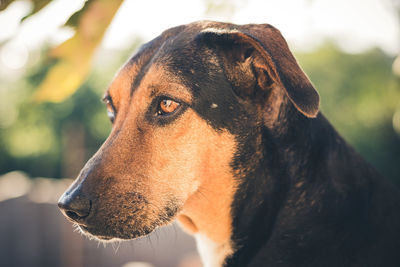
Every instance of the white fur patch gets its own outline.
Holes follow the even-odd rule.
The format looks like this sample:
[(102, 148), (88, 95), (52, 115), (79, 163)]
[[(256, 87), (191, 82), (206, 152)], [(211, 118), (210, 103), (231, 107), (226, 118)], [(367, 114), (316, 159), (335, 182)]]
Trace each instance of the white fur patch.
[(218, 244), (213, 241), (206, 236), (199, 233), (195, 235), (197, 247), (199, 253), (204, 266), (205, 267), (221, 267), (225, 260), (227, 256), (231, 255), (233, 251), (231, 246), (229, 243), (223, 244)]
[(235, 29), (229, 29), (213, 28), (206, 28), (201, 31), (202, 33), (204, 32), (208, 33), (207, 32), (218, 34), (223, 34), (234, 33), (238, 33), (239, 31)]

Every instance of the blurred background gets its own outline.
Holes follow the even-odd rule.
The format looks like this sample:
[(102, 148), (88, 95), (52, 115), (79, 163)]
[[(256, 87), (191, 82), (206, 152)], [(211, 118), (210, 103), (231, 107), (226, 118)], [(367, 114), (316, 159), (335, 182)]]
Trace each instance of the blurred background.
[(397, 187), (400, 183), (400, 0), (216, 0), (168, 1), (42, 0), (20, 1), (0, 0), (0, 266), (120, 266), (129, 267), (174, 266), (200, 266), (193, 239), (181, 231), (177, 225), (159, 229), (148, 237), (124, 243), (103, 245), (80, 235), (61, 215), (54, 203), (90, 157), (107, 137), (111, 127), (101, 97), (117, 70), (135, 51), (139, 45), (154, 38), (167, 28), (201, 19), (208, 19), (240, 23), (269, 23), (281, 30), (298, 60), (321, 94), (321, 110), (347, 141)]

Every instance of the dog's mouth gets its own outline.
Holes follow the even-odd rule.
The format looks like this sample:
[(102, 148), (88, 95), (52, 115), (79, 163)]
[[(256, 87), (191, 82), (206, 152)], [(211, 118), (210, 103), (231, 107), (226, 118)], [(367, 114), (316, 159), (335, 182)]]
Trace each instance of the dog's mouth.
[(99, 212), (92, 215), (90, 219), (84, 222), (76, 222), (76, 226), (80, 229), (81, 232), (91, 237), (106, 241), (108, 240), (117, 239), (124, 240), (135, 239), (149, 234), (159, 227), (172, 223), (180, 209), (170, 203), (168, 206), (161, 211), (149, 210), (149, 205), (142, 206), (141, 208), (129, 209), (129, 213), (124, 209), (118, 211), (114, 209), (112, 213), (108, 212)]
[(113, 225), (109, 226), (94, 226), (80, 225), (78, 224), (77, 226), (83, 234), (87, 235), (90, 237), (94, 237), (99, 240), (108, 241), (115, 239), (124, 240), (128, 240), (138, 238), (149, 234), (155, 230), (158, 226), (149, 227), (145, 226), (140, 228), (138, 227)]
[(120, 240), (127, 240), (134, 239), (150, 234), (156, 228), (152, 229), (133, 230), (127, 231), (121, 231), (121, 228), (118, 232), (112, 229), (100, 229), (91, 227), (83, 226), (79, 226), (82, 232), (87, 235), (103, 241), (109, 241), (117, 239)]
[(95, 235), (93, 230), (89, 230), (90, 228), (86, 226), (82, 225), (77, 225), (77, 226), (81, 231), (83, 233), (87, 235), (93, 236), (98, 239), (105, 241), (109, 241), (115, 238), (115, 237), (103, 235)]

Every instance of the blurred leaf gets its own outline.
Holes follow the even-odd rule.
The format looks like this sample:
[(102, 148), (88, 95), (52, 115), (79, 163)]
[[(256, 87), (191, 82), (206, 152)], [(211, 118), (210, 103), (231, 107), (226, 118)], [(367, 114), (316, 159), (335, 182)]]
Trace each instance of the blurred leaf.
[(87, 7), (83, 7), (79, 15), (79, 19), (76, 18), (77, 24), (76, 34), (71, 38), (53, 49), (50, 54), (51, 57), (58, 59), (58, 61), (52, 69), (47, 74), (44, 80), (40, 85), (34, 97), (38, 101), (46, 101), (59, 102), (64, 100), (75, 92), (85, 79), (89, 72), (92, 58), (95, 51), (102, 39), (105, 32), (111, 21), (121, 4), (122, 0), (109, 1), (105, 0), (96, 0), (86, 2)]
[(0, 11), (2, 11), (6, 9), (13, 1), (14, 3), (14, 0), (0, 0)]
[(87, 10), (88, 8), (94, 0), (87, 0), (86, 4), (79, 10), (72, 15), (65, 24), (65, 26), (69, 26), (74, 28), (77, 27), (82, 16)]
[[(47, 100), (54, 102), (59, 102), (65, 99), (73, 93), (74, 93), (86, 76), (90, 67), (87, 60), (78, 66), (75, 64), (66, 60), (58, 62), (53, 68), (51, 68), (42, 84), (40, 85), (39, 90), (36, 94), (37, 99), (43, 101)], [(75, 69), (76, 66), (79, 69)]]
[[(38, 12), (48, 4), (52, 1), (50, 0), (30, 0), (33, 6), (31, 12), (27, 15), (20, 20), (22, 21)], [(15, 0), (0, 0), (0, 11), (2, 11), (6, 9), (11, 3), (15, 2)]]
[(50, 0), (31, 0), (32, 4), (33, 4), (33, 8), (31, 12), (27, 15), (21, 19), (21, 22), (25, 20), (27, 18), (33, 15), (38, 12), (42, 9), (48, 4), (52, 1)]

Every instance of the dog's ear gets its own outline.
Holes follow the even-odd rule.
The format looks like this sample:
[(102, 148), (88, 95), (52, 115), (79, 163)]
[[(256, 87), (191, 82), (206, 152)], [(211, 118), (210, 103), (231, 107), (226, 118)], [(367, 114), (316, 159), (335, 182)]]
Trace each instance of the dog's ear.
[(227, 77), (230, 79), (234, 87), (241, 89), (235, 93), (247, 95), (252, 94), (256, 85), (267, 92), (273, 84), (277, 85), (285, 90), (287, 96), (297, 109), (307, 117), (316, 117), (319, 109), (319, 95), (306, 75), (302, 70), (294, 57), (290, 51), (286, 42), (278, 30), (267, 24), (262, 25), (246, 25), (234, 27), (230, 29), (210, 28), (204, 29), (197, 37), (205, 42), (210, 46), (218, 49), (224, 64)]

